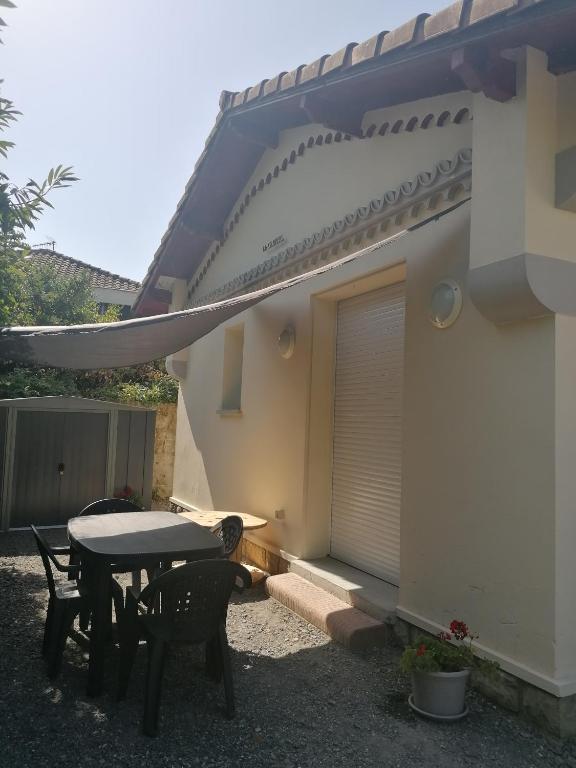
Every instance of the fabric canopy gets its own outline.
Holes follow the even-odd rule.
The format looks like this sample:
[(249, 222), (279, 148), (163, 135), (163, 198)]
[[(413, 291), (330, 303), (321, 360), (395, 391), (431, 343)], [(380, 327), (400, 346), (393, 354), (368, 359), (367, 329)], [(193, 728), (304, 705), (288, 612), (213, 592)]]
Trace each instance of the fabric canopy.
[[(36, 364), (58, 368), (87, 369), (126, 367), (166, 357), (190, 345), (226, 321), (274, 294), (335, 269), (373, 251), (392, 244), (409, 232), (440, 216), (436, 216), (402, 231), (393, 236), (331, 263), (268, 287), (212, 304), (168, 314), (109, 323), (62, 326), (3, 328), (0, 332), (0, 358), (26, 364)], [(447, 213), (457, 207), (460, 203), (439, 215)]]

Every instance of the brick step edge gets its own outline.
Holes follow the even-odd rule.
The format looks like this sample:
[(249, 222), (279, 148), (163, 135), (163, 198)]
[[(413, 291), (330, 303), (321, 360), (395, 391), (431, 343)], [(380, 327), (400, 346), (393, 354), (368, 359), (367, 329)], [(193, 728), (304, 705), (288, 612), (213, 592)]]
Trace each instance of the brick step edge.
[(266, 590), (269, 596), (273, 598), (347, 648), (357, 650), (383, 646), (390, 643), (392, 631), (389, 625), (382, 623), (299, 576), (291, 573), (270, 576), (266, 581)]

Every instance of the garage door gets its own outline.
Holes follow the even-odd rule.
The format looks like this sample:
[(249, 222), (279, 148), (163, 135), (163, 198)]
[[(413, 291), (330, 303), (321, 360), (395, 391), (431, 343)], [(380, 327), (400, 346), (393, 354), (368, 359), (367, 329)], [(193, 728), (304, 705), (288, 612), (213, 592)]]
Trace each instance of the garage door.
[(398, 284), (345, 300), (338, 303), (334, 411), (331, 556), (393, 583), (399, 581), (403, 370), (405, 297), (403, 284)]

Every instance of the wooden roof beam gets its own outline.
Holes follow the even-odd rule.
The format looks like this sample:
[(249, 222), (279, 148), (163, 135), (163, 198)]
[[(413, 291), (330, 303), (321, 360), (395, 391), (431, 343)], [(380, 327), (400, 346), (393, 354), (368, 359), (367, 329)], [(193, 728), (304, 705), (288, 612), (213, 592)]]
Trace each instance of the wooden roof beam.
[(454, 51), (451, 58), (451, 68), (454, 73), (459, 76), (465, 86), (474, 93), (482, 92), (486, 97), (499, 102), (505, 102), (516, 96), (516, 64), (512, 61), (503, 57), (500, 51), (490, 51), (477, 47), (466, 47)]
[(360, 106), (344, 101), (337, 103), (331, 102), (323, 96), (314, 93), (300, 96), (300, 107), (305, 113), (310, 122), (321, 124), (328, 128), (358, 137), (362, 136), (362, 120), (365, 110)]

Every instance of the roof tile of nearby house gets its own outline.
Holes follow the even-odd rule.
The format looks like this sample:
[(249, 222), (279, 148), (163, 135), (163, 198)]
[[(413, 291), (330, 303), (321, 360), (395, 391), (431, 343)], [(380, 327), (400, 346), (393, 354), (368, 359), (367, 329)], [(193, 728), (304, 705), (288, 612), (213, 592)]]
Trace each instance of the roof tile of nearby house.
[(53, 269), (55, 273), (67, 277), (71, 277), (84, 273), (88, 274), (90, 283), (93, 287), (106, 288), (134, 291), (140, 287), (140, 283), (83, 262), (47, 248), (37, 248), (30, 251), (28, 258), (33, 259), (35, 263), (47, 266)]
[[(237, 152), (224, 160), (228, 164), (224, 188), (221, 180), (214, 182), (214, 170), (210, 163), (215, 153), (224, 153), (222, 138), (225, 131), (238, 132), (239, 121), (261, 122), (266, 129), (273, 108), (285, 115), (287, 111), (284, 101), (323, 87), (331, 89), (330, 97), (344, 78), (364, 74), (368, 77), (379, 68), (389, 66), (390, 78), (405, 70), (414, 81), (414, 66), (421, 66), (428, 56), (441, 55), (452, 47), (496, 39), (498, 45), (511, 41), (513, 45), (536, 44), (521, 31), (511, 32), (512, 28), (530, 30), (531, 37), (548, 35), (548, 28), (539, 21), (560, 13), (572, 15), (576, 8), (574, 0), (459, 0), (449, 6), (432, 15), (423, 13), (393, 30), (380, 32), (362, 43), (351, 42), (335, 53), (324, 55), (310, 64), (302, 64), (292, 71), (279, 73), (239, 92), (223, 91), (220, 97), (220, 110), (177, 208), (144, 279), (135, 308), (154, 293), (155, 282), (172, 240), (179, 238), (177, 227), (184, 213), (195, 209), (202, 197), (213, 211), (199, 211), (200, 217), (211, 218), (210, 226), (197, 232), (203, 237), (218, 228), (219, 222), (214, 222), (214, 202), (201, 185), (204, 176), (219, 190), (217, 199), (222, 208), (232, 205), (222, 192), (229, 193), (231, 199), (236, 175), (241, 189), (260, 157), (253, 149), (242, 147), (243, 159)], [(196, 268), (200, 262), (203, 245), (196, 242), (184, 249), (179, 241), (173, 249), (194, 254), (190, 262)], [(425, 68), (418, 71), (430, 79), (438, 75), (439, 70), (429, 71)], [(417, 88), (412, 86), (412, 98), (422, 98)], [(439, 76), (447, 81), (456, 74), (449, 72)], [(538, 8), (542, 11), (538, 20)]]

